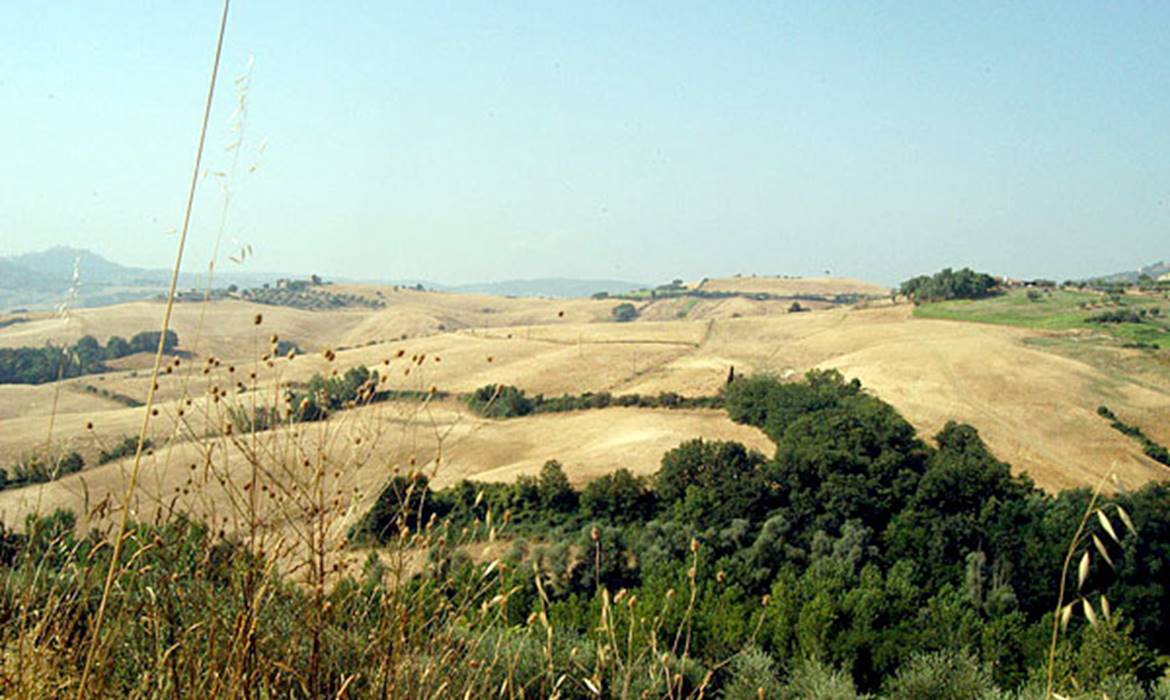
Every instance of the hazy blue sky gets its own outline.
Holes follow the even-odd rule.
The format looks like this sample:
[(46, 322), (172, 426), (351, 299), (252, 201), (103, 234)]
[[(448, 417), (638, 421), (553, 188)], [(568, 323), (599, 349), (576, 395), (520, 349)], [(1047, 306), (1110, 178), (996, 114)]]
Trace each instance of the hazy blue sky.
[[(236, 173), (225, 241), (249, 242), (256, 252), (247, 269), (458, 282), (545, 276), (606, 277), (648, 282), (743, 272), (809, 274), (825, 270), (885, 282), (952, 264), (1017, 275), (1076, 276), (1130, 268), (1170, 254), (1170, 3), (801, 3), (314, 3), (235, 0), (208, 153), (210, 169), (228, 170), (235, 79), (255, 56), (242, 159)], [(217, 2), (125, 2), (0, 3), (0, 255), (62, 244), (85, 246), (122, 263), (165, 268), (172, 257), (184, 199), (219, 14)], [(188, 269), (206, 266), (224, 201), (215, 178), (207, 179), (195, 221)]]

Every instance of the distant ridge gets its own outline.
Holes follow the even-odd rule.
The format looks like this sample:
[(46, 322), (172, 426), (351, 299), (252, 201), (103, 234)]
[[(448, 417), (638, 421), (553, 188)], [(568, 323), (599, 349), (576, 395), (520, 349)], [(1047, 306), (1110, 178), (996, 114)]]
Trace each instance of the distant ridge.
[[(508, 280), (488, 283), (468, 284), (446, 287), (446, 291), (503, 296), (570, 298), (586, 297), (599, 292), (605, 292), (610, 294), (623, 293), (646, 287), (648, 285), (616, 280), (595, 280), (564, 278), (541, 278), (522, 280)], [(435, 286), (441, 290), (445, 287)]]
[[(0, 313), (17, 309), (49, 309), (65, 300), (74, 284), (74, 268), (78, 271), (76, 290), (76, 305), (89, 307), (153, 298), (168, 289), (171, 277), (170, 270), (141, 268), (121, 265), (89, 250), (65, 246), (57, 246), (43, 251), (10, 256), (0, 256)], [(621, 293), (640, 288), (647, 285), (615, 280), (587, 280), (567, 278), (541, 278), (454, 285), (415, 280), (403, 281), (370, 280), (371, 283), (414, 285), (446, 292), (504, 296), (568, 298), (589, 296), (598, 292)], [(215, 287), (225, 287), (230, 284), (247, 287), (271, 283), (282, 277), (291, 279), (307, 277), (309, 273), (299, 274), (256, 273), (221, 271), (216, 273)], [(180, 276), (180, 289), (201, 289), (206, 282), (203, 274), (185, 273)]]
[(1090, 278), (1094, 280), (1098, 280), (1106, 282), (1136, 282), (1143, 275), (1147, 275), (1155, 280), (1170, 275), (1170, 265), (1164, 261), (1161, 261), (1133, 270), (1115, 273), (1103, 276)]
[[(30, 309), (46, 309), (55, 307), (69, 297), (71, 289), (75, 287), (74, 304), (85, 307), (102, 306), (150, 298), (168, 289), (172, 274), (170, 270), (129, 267), (111, 261), (89, 250), (58, 245), (45, 251), (0, 257), (0, 312), (21, 308)], [(231, 272), (217, 274), (217, 284), (257, 285), (275, 280), (281, 275)], [(180, 288), (200, 287), (205, 279), (201, 274), (183, 273), (180, 278)], [(78, 274), (75, 286), (74, 277), (75, 267)]]

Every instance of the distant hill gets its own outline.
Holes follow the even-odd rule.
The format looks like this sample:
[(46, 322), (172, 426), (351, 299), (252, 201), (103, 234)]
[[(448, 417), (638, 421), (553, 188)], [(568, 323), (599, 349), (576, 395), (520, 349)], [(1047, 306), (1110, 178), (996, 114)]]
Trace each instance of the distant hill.
[[(73, 284), (74, 268), (78, 270), (77, 306), (92, 307), (152, 298), (165, 291), (170, 283), (171, 271), (163, 269), (152, 269), (124, 266), (86, 249), (58, 246), (44, 251), (0, 258), (0, 313), (17, 308), (44, 309), (53, 307), (65, 300)], [(559, 278), (544, 278), (454, 285), (417, 281), (375, 281), (371, 282), (412, 286), (419, 284), (428, 289), (461, 293), (524, 297), (580, 298), (599, 292), (620, 293), (640, 288), (646, 285), (614, 280), (590, 280)], [(215, 287), (225, 287), (232, 284), (244, 288), (273, 283), (280, 277), (295, 279), (306, 275), (217, 271)], [(185, 273), (180, 278), (180, 290), (203, 289), (204, 274)]]
[(0, 258), (0, 289), (7, 288), (15, 289), (32, 287), (38, 288), (50, 285), (52, 281), (50, 277), (34, 270), (27, 268), (3, 258)]
[[(0, 312), (17, 308), (42, 309), (54, 307), (65, 300), (74, 284), (74, 269), (78, 274), (75, 304), (84, 307), (102, 306), (153, 297), (169, 288), (172, 273), (168, 270), (140, 268), (121, 265), (88, 250), (63, 246), (58, 246), (44, 251), (0, 258)], [(273, 281), (281, 275), (261, 273), (219, 272), (217, 276), (217, 286), (231, 284), (250, 286)], [(180, 288), (201, 287), (204, 279), (202, 274), (183, 273), (180, 278)]]
[(499, 296), (572, 298), (586, 297), (598, 292), (613, 294), (629, 292), (647, 285), (615, 280), (592, 280), (561, 278), (541, 278), (543, 279), (511, 280), (487, 283), (468, 284), (445, 287), (435, 284), (435, 288), (454, 292), (492, 295)]
[(1143, 275), (1147, 275), (1152, 278), (1157, 279), (1170, 275), (1170, 264), (1161, 261), (1133, 270), (1115, 273), (1090, 279), (1099, 280), (1107, 282), (1135, 282)]
[(59, 287), (63, 285), (68, 288), (76, 265), (82, 283), (97, 285), (151, 285), (164, 284), (170, 279), (166, 271), (127, 267), (108, 260), (88, 250), (59, 246), (44, 251), (14, 256), (3, 259), (6, 263), (40, 275), (44, 279)]

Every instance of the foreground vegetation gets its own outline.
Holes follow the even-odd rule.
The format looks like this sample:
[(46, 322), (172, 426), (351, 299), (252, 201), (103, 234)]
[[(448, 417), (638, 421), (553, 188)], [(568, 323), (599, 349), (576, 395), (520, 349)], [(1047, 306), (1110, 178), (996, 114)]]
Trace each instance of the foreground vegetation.
[[(392, 542), (432, 522), (472, 540), (489, 540), (510, 532), (516, 538), (506, 566), (513, 620), (549, 613), (562, 632), (587, 636), (604, 608), (603, 591), (621, 591), (651, 610), (694, 586), (687, 613), (677, 609), (663, 629), (686, 623), (692, 659), (703, 669), (717, 669), (711, 684), (736, 698), (733, 689), (781, 688), (805, 678), (810, 662), (827, 686), (906, 697), (1009, 697), (996, 692), (1019, 691), (1026, 697), (1042, 684), (1061, 587), (1060, 565), (1083, 513), (1097, 513), (1093, 494), (1080, 489), (1049, 497), (989, 453), (973, 428), (951, 423), (936, 437), (938, 448), (925, 444), (893, 409), (834, 373), (814, 373), (806, 383), (783, 385), (766, 378), (739, 380), (727, 391), (728, 410), (735, 419), (763, 428), (779, 445), (771, 459), (732, 443), (688, 442), (666, 455), (654, 479), (640, 479), (622, 469), (575, 491), (556, 462), (513, 484), (461, 484), (435, 493), (421, 476), (395, 478), (384, 490), (377, 504), (351, 534), (359, 541)], [(1089, 623), (1071, 625), (1057, 643), (1054, 670), (1061, 693), (1110, 692), (1115, 697), (1145, 697), (1165, 669), (1170, 581), (1162, 571), (1170, 548), (1170, 486), (1154, 485), (1118, 497), (1092, 519), (1086, 550), (1073, 552), (1084, 570), (1069, 575), (1060, 615), (1089, 615)], [(649, 645), (651, 630), (628, 632)], [(828, 692), (788, 697), (842, 697)]]
[[(852, 698), (1043, 698), (1050, 667), (1055, 689), (1067, 697), (1166, 698), (1167, 615), (1170, 610), (1170, 487), (1161, 483), (1109, 499), (1081, 490), (1048, 496), (989, 453), (972, 427), (950, 424), (929, 445), (889, 406), (831, 371), (787, 385), (767, 377), (737, 379), (723, 396), (731, 418), (763, 429), (778, 445), (774, 455), (757, 454), (735, 443), (687, 442), (667, 454), (652, 480), (621, 470), (576, 489), (557, 463), (513, 484), (464, 484), (433, 491), (419, 466), (391, 476), (372, 510), (351, 528), (349, 542), (334, 546), (325, 534), (345, 510), (322, 467), (299, 476), (284, 463), (283, 432), (228, 433), (221, 443), (254, 464), (253, 476), (235, 482), (211, 460), (207, 481), (225, 483), (235, 497), (231, 529), (162, 510), (158, 522), (131, 525), (106, 600), (105, 623), (93, 634), (112, 548), (105, 534), (77, 535), (71, 513), (29, 519), (22, 532), (0, 531), (0, 679), (6, 696), (74, 696), (89, 654), (95, 659), (87, 685), (88, 697), (597, 697)], [(359, 371), (295, 390), (328, 410), (373, 400), (378, 375)], [(273, 525), (258, 513), (256, 497), (272, 498), (271, 482), (289, 502)], [(108, 450), (126, 458), (138, 449), (128, 439)], [(324, 454), (308, 455), (306, 464), (326, 464)]]

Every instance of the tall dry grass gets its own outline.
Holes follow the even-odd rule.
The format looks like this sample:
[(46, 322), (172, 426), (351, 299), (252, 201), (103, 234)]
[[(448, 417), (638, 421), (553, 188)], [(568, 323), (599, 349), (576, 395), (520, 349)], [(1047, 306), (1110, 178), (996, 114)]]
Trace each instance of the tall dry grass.
[[(0, 695), (19, 698), (173, 698), (702, 697), (715, 669), (700, 669), (690, 657), (691, 620), (701, 567), (700, 548), (694, 547), (689, 590), (650, 605), (623, 591), (598, 590), (601, 604), (594, 634), (583, 636), (557, 629), (538, 565), (528, 572), (540, 593), (542, 611), (518, 622), (509, 606), (517, 576), (500, 557), (467, 564), (464, 553), (476, 538), (439, 520), (399, 522), (399, 538), (375, 550), (355, 551), (346, 531), (370, 501), (352, 479), (357, 467), (379, 462), (386, 477), (439, 474), (450, 429), (436, 421), (429, 400), (371, 407), (305, 423), (302, 406), (293, 405), (285, 373), (297, 357), (277, 357), (277, 337), (266, 333), (259, 313), (250, 329), (255, 352), (245, 363), (208, 356), (185, 362), (167, 355), (160, 339), (146, 393), (134, 456), (122, 462), (124, 492), (87, 504), (79, 519), (93, 529), (81, 536), (77, 514), (33, 512), (20, 532), (0, 529), (0, 555), (6, 570), (0, 597)], [(159, 327), (166, 337), (190, 231), (231, 4), (225, 0), (170, 288)], [(349, 408), (360, 408), (395, 371), (417, 389), (426, 390), (425, 356), (389, 358)], [(493, 539), (507, 536), (506, 515), (489, 513), (485, 526)], [(419, 430), (430, 435), (425, 455), (417, 450)], [(159, 402), (160, 391), (175, 387), (178, 400)], [(428, 496), (423, 489), (405, 496), (421, 502)], [(214, 280), (215, 260), (208, 267), (208, 290)], [(665, 630), (666, 620), (678, 618), (677, 629)], [(218, 235), (226, 228), (227, 197)]]

